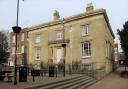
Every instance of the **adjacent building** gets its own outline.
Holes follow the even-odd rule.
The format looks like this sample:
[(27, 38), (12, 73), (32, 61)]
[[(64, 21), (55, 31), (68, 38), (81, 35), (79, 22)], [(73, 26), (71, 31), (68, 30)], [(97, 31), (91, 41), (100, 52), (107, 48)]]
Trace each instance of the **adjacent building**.
[[(107, 14), (105, 9), (100, 9), (94, 10), (92, 3), (88, 4), (87, 3), (86, 11), (82, 13), (75, 15), (73, 15), (63, 19), (61, 19), (58, 11), (56, 9), (53, 15), (53, 21), (35, 26), (28, 28), (27, 32), (28, 38), (27, 36), (28, 43), (28, 47), (27, 45), (28, 51), (28, 63), (32, 65), (36, 65), (36, 67), (40, 67), (41, 62), (42, 63), (46, 63), (44, 64), (51, 63), (55, 64), (64, 63), (66, 65), (70, 64), (71, 65), (76, 62), (80, 64), (81, 64), (81, 68), (91, 70), (89, 69), (98, 70), (103, 70), (105, 74), (107, 74), (112, 71), (114, 56), (114, 38), (115, 38), (111, 28)], [(17, 47), (19, 47), (19, 51), (20, 53), (24, 53), (26, 51), (20, 50), (25, 48), (26, 46), (22, 44)], [(22, 59), (23, 58), (19, 59), (19, 63), (23, 63)], [(14, 49), (16, 49), (12, 47), (12, 54), (14, 54)], [(16, 42), (14, 41), (12, 40), (12, 42)], [(68, 67), (66, 66), (66, 70)], [(21, 41), (22, 39), (18, 40)]]
[(115, 70), (119, 65), (120, 55), (119, 54), (118, 43), (115, 43), (114, 46), (114, 54), (115, 52), (114, 57), (114, 59), (113, 62), (114, 60), (113, 65), (113, 70)]
[[(27, 43), (28, 45), (27, 40), (27, 30), (26, 32), (27, 29), (26, 28), (24, 29), (18, 34), (17, 39), (17, 53), (16, 51), (17, 59), (17, 65), (19, 66), (28, 64), (27, 61)], [(10, 66), (14, 66), (15, 57), (16, 43), (16, 34), (13, 32), (11, 32), (9, 36), (10, 36), (10, 38), (9, 42), (10, 40), (9, 45), (10, 56), (8, 62), (8, 63)]]

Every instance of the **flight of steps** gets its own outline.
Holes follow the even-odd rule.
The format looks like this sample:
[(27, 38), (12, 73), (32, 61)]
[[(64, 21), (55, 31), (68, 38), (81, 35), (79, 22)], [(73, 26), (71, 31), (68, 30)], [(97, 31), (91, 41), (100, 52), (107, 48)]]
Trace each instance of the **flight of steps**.
[(61, 81), (59, 81), (47, 84), (38, 86), (31, 88), (26, 88), (29, 89), (85, 89), (96, 82), (96, 80), (91, 77), (90, 77), (86, 75), (77, 77), (69, 79), (68, 79)]

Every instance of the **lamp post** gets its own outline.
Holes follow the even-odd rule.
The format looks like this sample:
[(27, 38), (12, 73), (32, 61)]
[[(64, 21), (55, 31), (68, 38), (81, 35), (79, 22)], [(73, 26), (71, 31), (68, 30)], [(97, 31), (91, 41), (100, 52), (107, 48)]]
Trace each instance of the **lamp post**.
[(16, 37), (15, 42), (15, 63), (14, 76), (14, 85), (17, 85), (17, 53), (16, 55), (17, 49), (17, 36), (20, 32), (21, 31), (21, 27), (18, 26), (19, 14), (19, 0), (17, 2), (17, 13), (16, 26), (14, 26), (12, 27), (13, 31), (15, 34), (15, 39)]
[(64, 51), (63, 54), (63, 66), (64, 64), (63, 69), (63, 77), (65, 77), (65, 61), (66, 49), (66, 44), (65, 43), (63, 44), (62, 45)]
[(65, 62), (66, 50), (66, 44), (64, 40), (65, 40), (65, 33), (64, 29), (65, 31), (64, 27), (64, 23), (65, 19), (63, 17), (62, 21), (63, 29), (63, 41), (62, 45), (63, 49), (63, 77), (65, 77)]

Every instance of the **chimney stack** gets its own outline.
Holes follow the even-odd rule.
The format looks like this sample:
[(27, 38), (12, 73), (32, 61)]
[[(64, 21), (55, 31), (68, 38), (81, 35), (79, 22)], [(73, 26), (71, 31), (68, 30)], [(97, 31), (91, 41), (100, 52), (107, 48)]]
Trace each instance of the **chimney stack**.
[(92, 3), (88, 3), (86, 9), (87, 14), (88, 13), (93, 12), (94, 8)]
[(55, 22), (56, 21), (59, 20), (60, 16), (58, 11), (56, 9), (53, 14), (53, 18)]

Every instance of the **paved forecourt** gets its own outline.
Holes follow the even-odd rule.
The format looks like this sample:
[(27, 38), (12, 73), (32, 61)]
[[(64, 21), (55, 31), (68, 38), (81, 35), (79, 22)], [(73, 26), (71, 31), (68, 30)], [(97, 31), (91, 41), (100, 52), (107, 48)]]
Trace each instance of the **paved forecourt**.
[(119, 68), (114, 72), (109, 75), (100, 81), (99, 81), (91, 86), (86, 89), (128, 89), (128, 78), (124, 78), (120, 77), (120, 72), (125, 69), (121, 67)]

